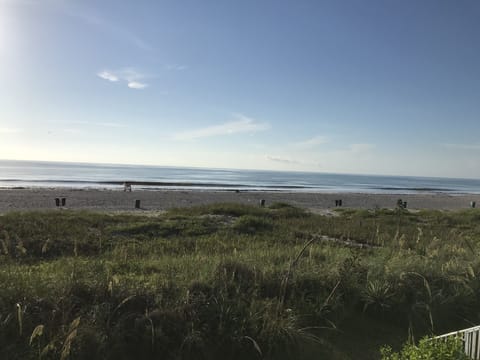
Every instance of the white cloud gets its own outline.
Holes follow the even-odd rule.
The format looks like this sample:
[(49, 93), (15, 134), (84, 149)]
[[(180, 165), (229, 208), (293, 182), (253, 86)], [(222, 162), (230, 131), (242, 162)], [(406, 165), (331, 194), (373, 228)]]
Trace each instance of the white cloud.
[(128, 87), (132, 89), (142, 89), (147, 88), (148, 84), (139, 80), (146, 78), (147, 76), (133, 68), (128, 67), (123, 69), (115, 70), (104, 70), (97, 73), (97, 76), (108, 81), (116, 82), (121, 81), (125, 81)]
[(268, 129), (271, 127), (266, 123), (260, 123), (253, 119), (240, 114), (235, 115), (236, 120), (230, 121), (222, 124), (178, 133), (174, 135), (174, 139), (179, 140), (190, 140), (195, 139), (215, 136), (230, 135), (242, 133), (254, 133)]
[(119, 77), (114, 74), (108, 71), (102, 71), (98, 73), (97, 72), (97, 76), (101, 78), (112, 82), (116, 82), (119, 81)]
[(144, 83), (142, 83), (135, 81), (130, 81), (127, 86), (130, 88), (135, 89), (143, 89), (147, 87), (148, 85)]
[(317, 136), (298, 142), (292, 144), (295, 146), (301, 148), (311, 148), (324, 144), (328, 142), (328, 139), (324, 136)]

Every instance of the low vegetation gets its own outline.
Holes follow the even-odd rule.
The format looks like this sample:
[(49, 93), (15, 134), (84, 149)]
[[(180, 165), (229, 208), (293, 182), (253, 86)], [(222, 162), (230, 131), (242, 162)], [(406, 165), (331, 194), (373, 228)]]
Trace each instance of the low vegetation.
[[(0, 217), (0, 359), (7, 359), (310, 359), (415, 359), (401, 354), (415, 349), (401, 346), (406, 340), (411, 344), (424, 336), (472, 326), (480, 322), (480, 211), (474, 209), (460, 212), (389, 210), (344, 210), (328, 216), (312, 214), (285, 204), (274, 204), (269, 209), (235, 204), (218, 204), (207, 206), (172, 210), (160, 215), (146, 213), (116, 214), (70, 211), (7, 213)], [(386, 349), (383, 345), (388, 345), (400, 353)]]
[(424, 338), (419, 342), (418, 346), (411, 343), (406, 343), (402, 350), (397, 353), (393, 352), (391, 348), (387, 346), (381, 349), (382, 356), (382, 360), (470, 360), (470, 358), (465, 354), (461, 340), (458, 338), (447, 338), (440, 341)]

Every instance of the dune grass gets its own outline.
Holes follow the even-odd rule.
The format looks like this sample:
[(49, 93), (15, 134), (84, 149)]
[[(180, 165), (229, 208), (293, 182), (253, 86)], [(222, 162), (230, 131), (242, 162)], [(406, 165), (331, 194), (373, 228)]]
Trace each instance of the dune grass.
[(8, 213), (0, 217), (0, 358), (5, 359), (227, 359), (313, 359), (322, 356), (331, 359), (380, 359), (379, 348), (386, 343), (398, 349), (405, 340), (470, 326), (479, 323), (480, 211), (474, 209), (460, 212), (423, 211), (414, 213), (403, 210), (342, 210), (335, 216), (320, 216), (281, 203), (265, 208), (233, 204), (221, 204), (172, 210), (164, 214), (117, 214), (71, 211)]

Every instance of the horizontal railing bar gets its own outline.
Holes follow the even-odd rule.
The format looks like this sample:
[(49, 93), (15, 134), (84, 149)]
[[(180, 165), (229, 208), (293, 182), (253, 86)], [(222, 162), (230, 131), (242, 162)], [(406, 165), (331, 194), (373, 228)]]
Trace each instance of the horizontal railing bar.
[(434, 337), (434, 339), (438, 339), (450, 336), (459, 335), (460, 335), (477, 331), (480, 331), (480, 326), (477, 326), (473, 327), (465, 329), (452, 332), (438, 336)]

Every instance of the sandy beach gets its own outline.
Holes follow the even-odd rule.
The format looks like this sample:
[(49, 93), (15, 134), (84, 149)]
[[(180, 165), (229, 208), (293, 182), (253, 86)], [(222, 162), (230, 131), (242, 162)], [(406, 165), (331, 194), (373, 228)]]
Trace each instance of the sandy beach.
[(125, 192), (121, 190), (69, 189), (60, 188), (56, 189), (39, 188), (35, 189), (0, 189), (0, 212), (15, 211), (56, 209), (55, 198), (66, 198), (66, 209), (109, 211), (124, 211), (135, 210), (135, 201), (140, 200), (141, 210), (156, 211), (165, 210), (176, 207), (192, 206), (222, 202), (231, 202), (258, 205), (263, 198), (267, 206), (274, 202), (284, 202), (316, 212), (335, 208), (335, 200), (342, 200), (343, 207), (372, 209), (377, 208), (394, 208), (399, 198), (407, 202), (407, 209), (420, 209), (456, 210), (470, 208), (470, 201), (476, 201), (480, 207), (480, 195), (471, 194), (459, 195), (435, 194), (374, 194), (352, 193), (310, 193), (304, 192), (220, 191), (190, 190), (186, 191), (168, 190), (135, 190), (131, 192)]

